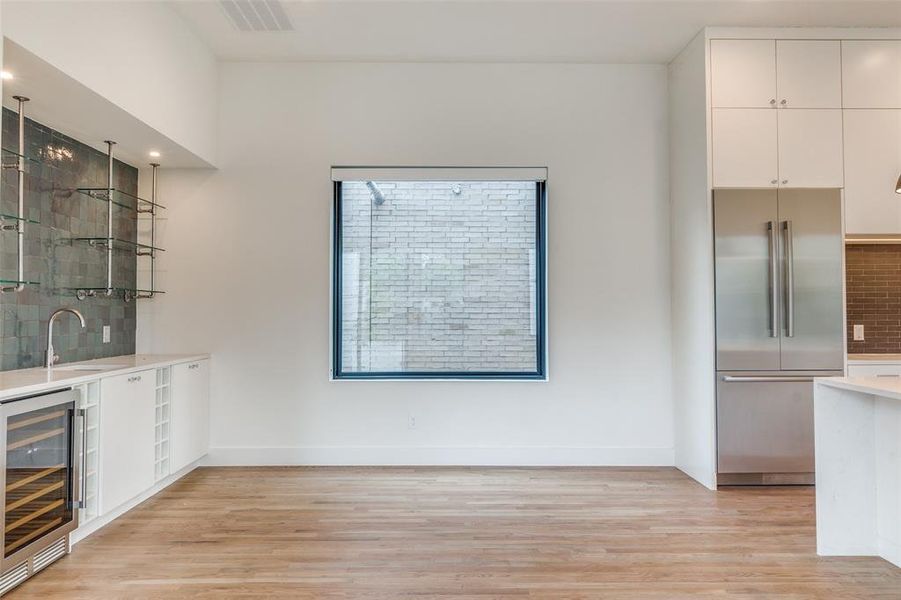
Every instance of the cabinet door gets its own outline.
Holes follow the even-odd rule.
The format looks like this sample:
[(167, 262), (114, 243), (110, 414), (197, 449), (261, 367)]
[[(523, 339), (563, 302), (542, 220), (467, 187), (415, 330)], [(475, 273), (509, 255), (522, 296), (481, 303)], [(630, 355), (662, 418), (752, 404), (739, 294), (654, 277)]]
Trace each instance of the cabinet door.
[(842, 110), (799, 109), (778, 111), (778, 145), (779, 183), (781, 187), (807, 187), (836, 188), (843, 187), (843, 177)]
[(901, 196), (895, 193), (895, 186), (901, 170), (901, 110), (844, 110), (845, 180), (846, 232), (853, 234), (901, 234)]
[(155, 376), (153, 370), (102, 379), (101, 386), (100, 424), (101, 430), (101, 510), (106, 513), (150, 488), (154, 482), (154, 430)]
[(713, 162), (713, 187), (751, 187), (758, 188), (775, 187), (778, 182), (777, 147), (777, 115), (780, 111), (769, 109), (714, 109), (713, 114), (712, 130)]
[(842, 41), (842, 60), (843, 104), (844, 108), (901, 108), (901, 41), (859, 41)]
[(209, 360), (203, 360), (174, 366), (172, 373), (171, 425), (172, 463), (172, 472), (181, 469), (205, 455), (208, 451), (209, 443)]
[(740, 108), (771, 107), (776, 104), (776, 63), (775, 40), (713, 40), (710, 45), (711, 63), (712, 106), (716, 108)]
[(777, 87), (779, 106), (786, 108), (841, 108), (842, 95), (841, 84), (841, 46), (839, 41), (789, 40), (779, 40), (777, 44)]

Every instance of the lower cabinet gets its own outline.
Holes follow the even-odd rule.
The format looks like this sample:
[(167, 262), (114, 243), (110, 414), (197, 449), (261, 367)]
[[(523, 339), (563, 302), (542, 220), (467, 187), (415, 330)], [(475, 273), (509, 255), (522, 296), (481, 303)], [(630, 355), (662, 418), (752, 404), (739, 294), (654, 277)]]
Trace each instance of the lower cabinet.
[(847, 370), (848, 377), (874, 377), (901, 378), (901, 361), (894, 363), (889, 363), (849, 364)]
[(156, 397), (156, 370), (148, 370), (140, 372), (105, 378), (101, 381), (100, 425), (101, 509), (103, 513), (110, 511), (153, 486), (155, 461), (154, 450), (155, 407)]
[(75, 386), (79, 394), (79, 408), (84, 409), (84, 445), (82, 486), (85, 503), (79, 514), (81, 535), (86, 535), (113, 519), (129, 506), (129, 502), (161, 485), (173, 474), (203, 457), (209, 449), (209, 359), (186, 363), (162, 366), (121, 375), (110, 375)]
[(209, 360), (201, 360), (193, 362), (175, 365), (172, 369), (172, 378), (170, 406), (171, 448), (170, 462), (172, 472), (178, 471), (206, 454), (209, 446), (210, 399), (209, 394)]

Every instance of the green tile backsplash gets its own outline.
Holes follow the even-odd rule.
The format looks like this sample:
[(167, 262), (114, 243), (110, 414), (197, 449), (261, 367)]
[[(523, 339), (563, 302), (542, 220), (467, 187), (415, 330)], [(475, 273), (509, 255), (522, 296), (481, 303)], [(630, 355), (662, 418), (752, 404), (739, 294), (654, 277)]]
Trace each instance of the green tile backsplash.
[[(76, 307), (86, 318), (87, 326), (83, 331), (69, 314), (58, 319), (54, 329), (54, 346), (62, 362), (66, 362), (133, 353), (135, 349), (136, 309), (134, 301), (126, 303), (122, 296), (89, 298), (79, 302), (71, 287), (106, 287), (106, 251), (72, 240), (77, 237), (106, 237), (107, 203), (73, 191), (78, 187), (105, 187), (107, 183), (107, 159), (106, 154), (31, 120), (26, 120), (26, 156), (40, 159), (41, 163), (30, 164), (25, 177), (26, 217), (40, 221), (40, 225), (26, 224), (25, 249), (25, 279), (41, 282), (36, 286), (27, 286), (23, 292), (0, 294), (0, 370), (42, 366), (46, 344), (47, 319), (59, 307)], [(136, 279), (136, 257), (132, 252), (115, 251), (114, 256), (114, 286), (134, 288)], [(16, 233), (9, 231), (0, 233), (0, 277), (11, 280), (16, 278)], [(15, 213), (17, 204), (16, 169), (3, 169), (0, 185), (0, 209), (7, 214)], [(136, 214), (126, 209), (114, 207), (115, 236), (135, 241), (137, 228)], [(138, 169), (116, 160), (114, 170), (114, 186), (127, 192), (137, 194)], [(16, 149), (18, 122), (15, 112), (2, 109), (2, 143), (5, 148)], [(111, 326), (111, 343), (102, 343), (102, 325)]]

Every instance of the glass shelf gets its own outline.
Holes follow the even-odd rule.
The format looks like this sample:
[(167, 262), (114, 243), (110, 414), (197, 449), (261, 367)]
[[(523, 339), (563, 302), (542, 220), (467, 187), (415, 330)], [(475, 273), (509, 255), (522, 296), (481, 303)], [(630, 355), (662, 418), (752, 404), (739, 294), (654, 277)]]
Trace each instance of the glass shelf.
[(140, 213), (149, 213), (153, 208), (162, 209), (166, 209), (162, 205), (153, 202), (114, 188), (111, 197), (109, 188), (76, 188), (76, 191), (96, 199), (112, 202), (114, 205)]
[(23, 284), (28, 285), (41, 285), (36, 281), (21, 281), (5, 279), (0, 279), (0, 285), (6, 286)]
[(0, 213), (0, 222), (7, 221), (24, 222), (30, 224), (41, 224), (38, 220), (23, 218), (10, 214)]
[(148, 255), (154, 252), (160, 252), (165, 251), (161, 248), (155, 247), (148, 245), (116, 238), (96, 237), (78, 237), (72, 238), (74, 241), (85, 242), (93, 246), (101, 247), (105, 248), (111, 239), (112, 241), (112, 246), (114, 250), (127, 250), (132, 251), (141, 256)]
[(17, 168), (17, 162), (20, 157), (25, 159), (25, 166), (27, 170), (30, 167), (43, 165), (43, 161), (38, 158), (32, 157), (18, 153), (18, 152), (8, 148), (0, 148), (0, 156), (2, 156), (2, 167), (12, 169)]

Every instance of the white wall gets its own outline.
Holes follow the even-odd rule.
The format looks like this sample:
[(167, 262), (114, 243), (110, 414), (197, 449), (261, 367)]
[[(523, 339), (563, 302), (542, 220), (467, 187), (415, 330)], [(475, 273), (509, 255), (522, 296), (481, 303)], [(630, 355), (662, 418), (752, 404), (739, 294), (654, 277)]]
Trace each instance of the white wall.
[(216, 144), (218, 66), (212, 53), (168, 5), (153, 2), (93, 1), (38, 1), (2, 0), (3, 36), (10, 39), (207, 162), (214, 165)]
[[(664, 66), (396, 64), (227, 64), (221, 70), (219, 171), (163, 171), (160, 197), (170, 209), (160, 232), (164, 248), (159, 281), (168, 294), (140, 305), (139, 351), (209, 351), (213, 353), (212, 461), (222, 463), (673, 464), (673, 450), (666, 71)], [(328, 172), (331, 165), (520, 165), (549, 167), (549, 382), (329, 382), (329, 225), (332, 190)], [(408, 415), (416, 415), (417, 428), (408, 429)]]
[(715, 488), (716, 457), (715, 434), (715, 391), (714, 387), (715, 357), (713, 230), (708, 174), (708, 159), (707, 56), (705, 35), (702, 31), (668, 67), (670, 114), (670, 177), (671, 193), (673, 385), (676, 466), (711, 489)]

